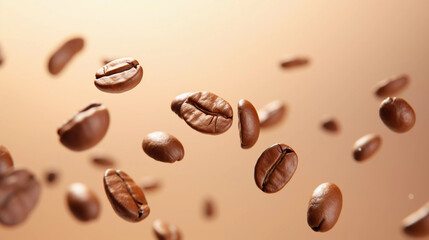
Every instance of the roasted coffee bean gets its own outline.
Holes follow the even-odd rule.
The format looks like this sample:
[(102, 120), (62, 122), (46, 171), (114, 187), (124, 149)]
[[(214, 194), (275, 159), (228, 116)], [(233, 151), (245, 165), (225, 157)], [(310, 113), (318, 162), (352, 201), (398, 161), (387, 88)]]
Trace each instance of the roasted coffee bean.
[(80, 183), (72, 183), (69, 187), (67, 194), (67, 203), (70, 210), (73, 215), (79, 220), (85, 222), (89, 221), (94, 220), (99, 217), (100, 211), (100, 205), (99, 200), (95, 193), (84, 184)]
[(171, 135), (167, 133), (157, 131), (159, 132), (153, 132), (147, 135), (143, 140), (142, 146), (145, 153), (152, 158), (159, 161), (164, 162), (171, 163), (182, 160), (184, 156), (184, 150), (183, 146), (178, 139)]
[(51, 74), (55, 75), (61, 72), (62, 70), (66, 65), (73, 57), (76, 54), (82, 50), (84, 46), (84, 40), (81, 38), (73, 38), (64, 43), (50, 58), (48, 64), (48, 69)]
[(429, 202), (428, 202), (416, 211), (412, 213), (407, 217), (403, 220), (403, 229), (404, 233), (410, 236), (415, 237), (420, 237), (429, 236)]
[(354, 149), (353, 154), (354, 159), (357, 161), (361, 161), (365, 160), (369, 158), (374, 154), (375, 154), (381, 145), (381, 138), (379, 135), (373, 134), (367, 134), (356, 141), (353, 148)]
[(212, 93), (208, 92), (197, 92), (190, 95), (187, 99), (182, 105), (180, 110), (180, 114), (188, 125), (194, 129), (200, 132), (208, 134), (219, 134), (223, 133), (229, 129), (232, 124), (233, 118), (233, 111), (229, 103), (223, 99)]
[(255, 169), (254, 176), (256, 184), (263, 192), (270, 193), (274, 193), (282, 189), (289, 181), (292, 177), (296, 170), (298, 162), (298, 156), (292, 148), (285, 144), (274, 144), (263, 152), (259, 158), (256, 164)]
[(285, 58), (280, 62), (280, 64), (281, 68), (286, 69), (290, 69), (303, 66), (308, 65), (310, 61), (307, 57), (301, 56), (290, 56)]
[(252, 104), (248, 100), (240, 99), (238, 105), (238, 111), (239, 121), (238, 126), (240, 135), (241, 147), (245, 149), (251, 148), (257, 141), (259, 136), (260, 128), (260, 124), (258, 114), (256, 110)]
[(5, 173), (14, 166), (12, 158), (7, 148), (2, 145), (0, 145), (0, 176)]
[(115, 161), (111, 158), (107, 156), (101, 155), (97, 155), (92, 158), (92, 163), (96, 166), (102, 167), (104, 168), (111, 167), (115, 166)]
[(54, 169), (50, 169), (45, 172), (45, 179), (46, 183), (51, 184), (53, 184), (57, 182), (58, 181), (58, 177), (59, 175), (58, 171)]
[(108, 63), (96, 72), (96, 78), (94, 82), (95, 85), (99, 90), (110, 93), (121, 93), (132, 89), (137, 86), (140, 82), (142, 78), (143, 74), (143, 68), (139, 64), (138, 60), (131, 58), (121, 58), (116, 60), (115, 60)]
[(395, 95), (401, 91), (406, 88), (409, 83), (409, 79), (408, 75), (403, 74), (397, 76), (391, 77), (378, 83), (376, 87), (375, 94), (377, 96), (383, 98)]
[(308, 225), (316, 232), (324, 232), (328, 231), (333, 228), (337, 221), (340, 215), (342, 207), (342, 194), (340, 190), (337, 185), (327, 182), (329, 183), (324, 183), (318, 186), (314, 191), (308, 205), (307, 218)]
[(286, 105), (281, 101), (278, 100), (271, 102), (260, 109), (259, 108), (258, 114), (260, 122), (260, 127), (263, 128), (273, 126), (281, 122), (284, 118), (286, 111)]
[(179, 230), (175, 225), (167, 223), (161, 220), (158, 219), (154, 221), (153, 226), (154, 233), (158, 240), (180, 240), (181, 238), (181, 234)]
[(328, 132), (333, 133), (338, 133), (340, 130), (339, 124), (337, 120), (335, 118), (329, 117), (330, 118), (323, 119), (321, 125), (322, 129), (323, 129)]
[(203, 205), (203, 213), (205, 218), (210, 219), (214, 218), (216, 215), (216, 206), (214, 200), (212, 198), (208, 198), (204, 200)]
[(182, 105), (186, 100), (192, 93), (191, 92), (187, 92), (179, 95), (175, 97), (171, 103), (171, 110), (175, 113), (181, 118), (182, 118), (180, 111)]
[(108, 128), (110, 119), (109, 114), (107, 108), (103, 104), (97, 103), (93, 103), (84, 108), (77, 113), (67, 122), (58, 129), (58, 134), (60, 138), (61, 143), (65, 146), (71, 150), (78, 151), (82, 151), (90, 148), (94, 146), (102, 140), (106, 133)]
[(112, 207), (117, 214), (117, 215), (127, 221), (134, 222), (138, 222), (146, 218), (150, 214), (150, 209), (148, 205), (143, 192), (127, 174), (120, 170), (107, 169), (105, 173), (104, 178), (104, 186), (106, 194), (110, 202)]
[(1, 48), (0, 49), (0, 66), (3, 64), (4, 60), (4, 59)]
[(379, 114), (381, 119), (388, 128), (395, 132), (402, 133), (409, 131), (414, 125), (416, 120), (416, 116), (413, 109), (404, 99), (400, 98), (393, 97), (393, 98), (389, 97), (382, 102), (379, 110)]
[(27, 218), (34, 208), (38, 201), (40, 193), (40, 185), (34, 175), (26, 170), (20, 169), (18, 170), (11, 170), (0, 177), (0, 223), (10, 226), (19, 224)]
[(143, 191), (144, 192), (153, 191), (159, 189), (161, 185), (160, 180), (159, 180), (156, 178), (151, 176), (147, 176), (140, 179), (139, 184), (139, 185)]

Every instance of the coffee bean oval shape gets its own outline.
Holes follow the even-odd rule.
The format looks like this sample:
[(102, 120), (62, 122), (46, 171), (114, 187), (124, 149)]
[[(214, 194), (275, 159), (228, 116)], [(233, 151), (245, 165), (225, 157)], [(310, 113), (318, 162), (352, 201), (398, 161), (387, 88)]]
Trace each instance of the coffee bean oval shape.
[(57, 182), (59, 178), (59, 174), (57, 170), (53, 169), (50, 169), (45, 172), (45, 182), (48, 184), (53, 184)]
[(340, 215), (342, 207), (342, 194), (338, 186), (333, 183), (328, 182), (320, 185), (315, 189), (311, 197), (308, 205), (307, 218), (308, 225), (316, 232), (324, 232), (328, 231), (333, 228), (337, 221)]
[(356, 141), (353, 148), (353, 156), (356, 161), (363, 161), (369, 158), (375, 154), (377, 152), (381, 145), (381, 138), (379, 135), (375, 134), (367, 134)]
[(238, 103), (238, 109), (239, 121), (238, 125), (239, 131), (240, 136), (241, 148), (248, 149), (252, 147), (257, 141), (259, 136), (260, 128), (260, 124), (258, 114), (256, 110), (252, 104), (248, 100), (242, 99)]
[(11, 170), (0, 177), (0, 223), (9, 226), (20, 224), (29, 216), (38, 202), (41, 189), (39, 182), (31, 172), (23, 169), (16, 170)]
[(104, 185), (105, 191), (110, 203), (116, 214), (125, 220), (131, 222), (138, 222), (146, 218), (150, 214), (150, 209), (148, 205), (143, 192), (139, 186), (123, 171), (119, 170), (108, 169), (105, 173), (104, 178)]
[(79, 38), (73, 38), (64, 43), (60, 48), (56, 50), (50, 58), (48, 64), (48, 69), (51, 74), (56, 75), (60, 73), (67, 64), (73, 57), (75, 55), (83, 49), (84, 45), (84, 41), (83, 39), (78, 37)]
[(1, 48), (0, 49), (0, 67), (4, 62), (4, 56), (3, 56)]
[(182, 160), (184, 156), (184, 150), (183, 146), (178, 139), (168, 133), (157, 131), (158, 132), (153, 132), (147, 135), (143, 140), (142, 146), (145, 153), (149, 156), (154, 159), (162, 162), (171, 163)]
[(97, 103), (93, 103), (84, 108), (77, 113), (67, 122), (58, 129), (58, 133), (60, 140), (63, 145), (71, 150), (76, 151), (82, 151), (90, 148), (94, 146), (100, 142), (103, 138), (107, 132), (110, 120), (109, 113), (107, 109), (103, 104)]
[(223, 99), (219, 97), (213, 93), (209, 92), (195, 92), (197, 93), (192, 93), (182, 105), (180, 111), (181, 115), (187, 124), (192, 128), (202, 133), (211, 134), (220, 134), (225, 132), (231, 127), (233, 119), (233, 111), (229, 103)]
[(153, 230), (158, 240), (180, 240), (181, 238), (181, 234), (179, 230), (175, 225), (171, 224), (168, 223), (159, 219), (158, 219), (154, 221), (153, 226)]
[(152, 176), (146, 176), (142, 178), (141, 178), (139, 182), (139, 185), (142, 190), (147, 193), (149, 190), (149, 192), (154, 191), (160, 188), (161, 186), (161, 182), (159, 179)]
[(4, 175), (8, 170), (13, 168), (14, 164), (11, 156), (7, 148), (2, 145), (0, 145), (0, 177), (3, 173)]
[(182, 118), (180, 111), (182, 105), (186, 100), (192, 93), (191, 92), (187, 92), (179, 95), (174, 98), (171, 103), (171, 110), (175, 113), (181, 118)]
[(271, 102), (266, 105), (260, 109), (259, 108), (258, 114), (260, 122), (260, 126), (261, 128), (265, 128), (277, 125), (278, 124), (283, 120), (286, 114), (286, 106), (283, 101), (277, 100), (272, 102)]
[(67, 194), (67, 203), (70, 210), (73, 215), (79, 220), (85, 222), (91, 221), (97, 219), (100, 213), (100, 205), (99, 200), (95, 193), (84, 184), (82, 183), (74, 183), (69, 186)]
[(333, 133), (338, 133), (340, 131), (340, 127), (338, 122), (335, 118), (331, 117), (328, 118), (324, 119), (323, 118), (321, 125), (322, 129), (326, 131), (326, 132)]
[(96, 72), (96, 78), (94, 82), (95, 85), (99, 90), (110, 93), (121, 93), (132, 89), (140, 83), (143, 76), (143, 69), (137, 60), (132, 58), (121, 58), (110, 62), (101, 68)]
[(416, 237), (422, 237), (429, 236), (429, 202), (428, 202), (416, 211), (412, 213), (403, 220), (403, 232), (409, 236)]
[(283, 188), (289, 181), (292, 177), (296, 170), (298, 162), (298, 157), (296, 153), (292, 148), (285, 144), (274, 144), (263, 152), (259, 158), (256, 164), (255, 169), (254, 176), (256, 184), (263, 192), (269, 193), (273, 193), (277, 192)]
[(93, 164), (98, 167), (105, 168), (105, 169), (109, 167), (114, 167), (115, 165), (115, 160), (107, 156), (101, 155), (95, 155), (97, 156), (93, 156), (92, 161)]
[(414, 110), (408, 103), (408, 102), (401, 98), (389, 97), (383, 101), (380, 106), (379, 113), (381, 119), (386, 126), (393, 131), (399, 133), (403, 133), (409, 131), (414, 125), (416, 120), (416, 116)]
[(407, 87), (409, 83), (409, 76), (405, 74), (404, 74), (396, 76), (392, 77), (391, 77), (378, 83), (376, 87), (375, 94), (378, 97), (384, 98), (390, 96), (395, 95)]
[(203, 203), (203, 214), (205, 218), (210, 219), (214, 218), (216, 215), (217, 211), (215, 201), (211, 198), (206, 198)]
[(309, 58), (302, 56), (294, 55), (296, 56), (289, 56), (284, 58), (280, 63), (281, 68), (286, 69), (291, 69), (308, 65), (310, 61)]

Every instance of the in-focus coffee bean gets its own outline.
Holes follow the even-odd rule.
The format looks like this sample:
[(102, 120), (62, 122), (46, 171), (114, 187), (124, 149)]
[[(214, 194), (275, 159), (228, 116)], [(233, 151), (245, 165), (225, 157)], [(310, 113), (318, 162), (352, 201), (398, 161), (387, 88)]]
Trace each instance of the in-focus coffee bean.
[(422, 237), (429, 236), (429, 202), (425, 203), (421, 208), (416, 211), (412, 213), (403, 220), (403, 229), (404, 233), (410, 236), (415, 237)]
[(111, 158), (105, 155), (96, 155), (92, 157), (92, 162), (95, 166), (99, 167), (104, 168), (114, 167), (115, 166), (115, 162), (113, 158)]
[(41, 188), (39, 183), (32, 173), (23, 169), (19, 169), (17, 170), (11, 170), (0, 177), (0, 223), (9, 226), (17, 225), (24, 221), (32, 211), (38, 202)]
[(332, 117), (328, 117), (324, 119), (323, 118), (321, 125), (322, 129), (326, 131), (326, 132), (333, 133), (338, 133), (340, 130), (339, 122), (334, 118)]
[(74, 116), (58, 129), (58, 133), (60, 140), (63, 145), (71, 150), (78, 151), (82, 151), (90, 148), (94, 146), (102, 140), (106, 133), (108, 129), (110, 119), (108, 110), (103, 104), (97, 103), (93, 103), (84, 108), (74, 115)]
[(324, 232), (328, 231), (333, 228), (337, 221), (340, 215), (342, 207), (342, 194), (338, 186), (333, 183), (326, 182), (320, 185), (315, 189), (311, 197), (308, 205), (307, 218), (308, 225), (316, 232)]
[(69, 186), (66, 198), (67, 198), (67, 203), (70, 210), (73, 215), (79, 220), (85, 222), (91, 221), (97, 219), (99, 215), (101, 210), (99, 200), (95, 193), (84, 184), (82, 183), (74, 183)]
[(281, 68), (286, 69), (291, 69), (308, 65), (310, 61), (309, 58), (302, 56), (288, 56), (281, 60), (280, 64)]
[(233, 119), (233, 111), (229, 103), (223, 99), (212, 93), (208, 92), (195, 92), (197, 93), (192, 93), (182, 105), (181, 108), (180, 113), (183, 118), (188, 125), (194, 129), (200, 132), (208, 134), (220, 134), (225, 132), (231, 127)]
[(363, 136), (356, 141), (353, 148), (353, 158), (357, 161), (363, 161), (369, 158), (375, 154), (377, 152), (381, 145), (381, 138), (379, 135), (375, 134), (368, 134), (364, 136)]
[(181, 238), (181, 234), (179, 230), (175, 225), (166, 222), (158, 219), (154, 221), (153, 226), (153, 230), (158, 240), (180, 240)]
[(152, 176), (146, 176), (142, 178), (141, 178), (139, 182), (139, 185), (143, 191), (144, 192), (151, 192), (156, 190), (160, 188), (161, 186), (161, 182), (159, 179)]
[(401, 98), (389, 97), (383, 101), (380, 106), (379, 113), (381, 119), (386, 126), (393, 131), (399, 133), (403, 133), (408, 131), (415, 125), (416, 117), (414, 110), (408, 103), (408, 102)]
[(146, 218), (150, 214), (150, 209), (145, 198), (144, 194), (142, 190), (124, 171), (118, 170), (109, 169), (105, 171), (104, 180), (104, 186), (106, 194), (110, 202), (112, 207), (118, 216), (129, 222), (138, 222)]
[(94, 82), (95, 85), (99, 90), (110, 93), (121, 93), (132, 89), (137, 86), (140, 82), (143, 76), (143, 69), (137, 60), (132, 58), (121, 58), (116, 60), (115, 60), (108, 63), (96, 72), (96, 78)]
[(210, 219), (214, 218), (215, 217), (217, 212), (216, 209), (216, 205), (213, 199), (211, 198), (206, 198), (203, 203), (203, 214), (205, 218)]
[(382, 81), (378, 83), (376, 87), (375, 94), (378, 97), (383, 98), (395, 95), (407, 87), (409, 83), (409, 76), (405, 74), (401, 74), (403, 75), (394, 76)]
[(178, 139), (168, 133), (157, 131), (158, 132), (153, 132), (149, 134), (144, 138), (142, 143), (142, 147), (145, 153), (152, 158), (159, 161), (164, 162), (171, 163), (182, 160), (184, 156), (184, 150), (183, 146)]
[(3, 173), (4, 175), (8, 170), (13, 168), (14, 164), (11, 156), (7, 148), (2, 145), (0, 145), (0, 177)]
[(62, 70), (73, 57), (75, 55), (83, 49), (84, 45), (84, 41), (83, 39), (78, 37), (79, 38), (74, 38), (69, 40), (63, 44), (60, 48), (56, 50), (50, 58), (48, 64), (48, 69), (51, 74), (56, 75), (62, 71)]
[(47, 184), (53, 184), (57, 182), (59, 178), (59, 172), (57, 170), (53, 169), (50, 169), (45, 172), (45, 180)]
[(171, 103), (171, 110), (175, 113), (181, 118), (182, 118), (180, 111), (182, 105), (186, 100), (192, 93), (191, 92), (187, 92), (179, 95), (174, 98)]
[(260, 122), (260, 127), (263, 128), (270, 127), (275, 125), (281, 122), (284, 118), (286, 114), (286, 106), (284, 102), (279, 100), (278, 100), (271, 102), (266, 105), (260, 109), (259, 108), (258, 114)]
[(273, 193), (277, 192), (283, 188), (289, 181), (292, 177), (296, 170), (298, 162), (298, 157), (296, 153), (292, 148), (285, 144), (274, 144), (263, 152), (259, 158), (256, 164), (255, 169), (254, 176), (256, 184), (263, 192), (269, 193)]
[(256, 110), (252, 104), (248, 100), (242, 99), (238, 103), (238, 115), (239, 120), (238, 124), (239, 132), (240, 136), (241, 148), (248, 149), (252, 147), (257, 141), (259, 136), (260, 128), (260, 124), (258, 114)]

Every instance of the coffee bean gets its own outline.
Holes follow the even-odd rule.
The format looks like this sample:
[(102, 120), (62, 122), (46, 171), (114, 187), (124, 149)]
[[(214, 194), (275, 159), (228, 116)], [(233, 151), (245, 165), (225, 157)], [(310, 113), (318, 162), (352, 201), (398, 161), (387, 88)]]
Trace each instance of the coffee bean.
[(428, 202), (416, 211), (412, 213), (407, 217), (403, 220), (403, 229), (404, 233), (410, 236), (415, 237), (422, 237), (429, 236), (429, 202)]
[(381, 138), (379, 135), (373, 134), (367, 134), (356, 141), (353, 148), (354, 149), (353, 154), (354, 159), (357, 161), (361, 161), (365, 160), (369, 158), (377, 152), (381, 145)]
[(4, 56), (3, 56), (1, 48), (0, 49), (0, 66), (3, 64), (4, 60)]
[(175, 97), (171, 103), (171, 110), (177, 114), (181, 119), (182, 117), (180, 111), (182, 105), (186, 100), (192, 93), (191, 92), (187, 92), (179, 95)]
[(277, 100), (272, 102), (271, 102), (260, 109), (259, 108), (258, 114), (260, 122), (260, 127), (263, 128), (270, 127), (275, 125), (281, 122), (284, 118), (286, 111), (286, 105), (281, 101)]
[(394, 76), (382, 81), (377, 84), (375, 92), (375, 95), (379, 97), (383, 98), (395, 95), (407, 87), (409, 83), (409, 76), (404, 74), (401, 74), (403, 75)]
[(71, 212), (77, 219), (81, 221), (86, 222), (97, 219), (99, 215), (101, 210), (99, 200), (95, 193), (84, 184), (80, 183), (72, 183), (69, 187), (67, 194), (67, 200), (68, 206)]
[(103, 104), (97, 103), (93, 103), (84, 108), (77, 113), (67, 122), (58, 129), (58, 133), (60, 140), (63, 145), (71, 150), (78, 151), (82, 151), (90, 148), (94, 146), (102, 140), (106, 133), (109, 125), (109, 114), (107, 108)]
[(184, 156), (184, 150), (183, 146), (178, 139), (171, 135), (167, 133), (157, 131), (159, 132), (153, 132), (147, 135), (143, 140), (142, 146), (145, 153), (152, 158), (159, 161), (164, 162), (171, 163), (182, 160)]
[(192, 93), (182, 105), (181, 108), (180, 113), (183, 118), (188, 125), (194, 129), (200, 132), (208, 134), (219, 134), (223, 133), (229, 129), (232, 124), (233, 118), (233, 111), (229, 103), (223, 99), (212, 93), (208, 92), (195, 92), (197, 93)]
[(127, 221), (134, 222), (138, 222), (146, 218), (150, 214), (150, 209), (148, 205), (143, 192), (135, 183), (124, 171), (118, 170), (109, 169), (105, 171), (104, 180), (104, 186), (106, 194), (110, 202), (112, 207), (118, 216), (122, 218)]
[(241, 148), (246, 149), (251, 148), (257, 141), (259, 136), (260, 128), (260, 124), (258, 114), (256, 110), (252, 104), (248, 100), (241, 99), (238, 103), (238, 109), (239, 121), (238, 125), (240, 136)]
[(7, 148), (2, 145), (0, 145), (0, 177), (3, 173), (4, 175), (8, 170), (13, 168), (14, 164), (11, 156)]
[(333, 133), (338, 133), (340, 131), (340, 127), (338, 122), (335, 118), (329, 117), (330, 118), (323, 119), (321, 125), (322, 129), (323, 129), (328, 132)]
[(214, 200), (212, 198), (208, 198), (204, 200), (203, 205), (203, 213), (205, 218), (210, 219), (214, 218), (216, 215), (216, 206)]
[(181, 238), (181, 234), (179, 230), (175, 225), (167, 223), (161, 220), (158, 219), (154, 221), (153, 226), (154, 233), (158, 240), (180, 240)]
[(96, 78), (94, 82), (95, 85), (99, 90), (110, 93), (121, 93), (132, 89), (137, 86), (140, 82), (142, 78), (143, 74), (143, 68), (139, 64), (138, 60), (131, 58), (121, 58), (110, 62), (96, 72)]
[(274, 144), (263, 152), (259, 158), (256, 164), (255, 169), (254, 176), (256, 184), (263, 192), (270, 193), (274, 193), (282, 189), (289, 181), (292, 177), (297, 168), (298, 160), (298, 156), (292, 148), (285, 144)]
[(107, 156), (103, 155), (97, 155), (92, 158), (92, 163), (96, 166), (104, 168), (111, 167), (115, 166), (115, 161), (111, 158)]
[(310, 61), (307, 57), (301, 56), (289, 56), (281, 60), (280, 64), (281, 68), (286, 69), (290, 69), (299, 67), (303, 66), (308, 65)]
[(19, 224), (27, 218), (37, 204), (40, 193), (40, 185), (34, 175), (26, 170), (21, 169), (17, 170), (11, 170), (0, 177), (0, 223), (10, 226)]
[(46, 183), (51, 184), (53, 184), (57, 182), (58, 181), (58, 177), (59, 175), (58, 171), (54, 169), (50, 169), (45, 172), (45, 179)]
[(308, 225), (316, 232), (324, 232), (328, 231), (333, 228), (337, 221), (340, 215), (342, 207), (342, 194), (338, 186), (332, 183), (323, 183), (316, 188), (313, 193), (308, 205), (307, 218)]
[(147, 176), (140, 179), (142, 180), (139, 181), (139, 185), (143, 191), (144, 192), (153, 191), (159, 189), (161, 185), (160, 180), (159, 180), (156, 178), (151, 176)]
[(81, 38), (73, 38), (64, 43), (60, 48), (56, 50), (52, 56), (50, 58), (48, 64), (48, 69), (51, 74), (55, 75), (61, 72), (62, 70), (66, 65), (73, 57), (76, 54), (82, 50), (84, 46), (84, 40)]
[(389, 97), (381, 103), (379, 114), (381, 119), (388, 128), (395, 132), (399, 133), (403, 133), (408, 131), (414, 126), (416, 119), (415, 113), (413, 109), (404, 99), (400, 98), (393, 97), (393, 98)]

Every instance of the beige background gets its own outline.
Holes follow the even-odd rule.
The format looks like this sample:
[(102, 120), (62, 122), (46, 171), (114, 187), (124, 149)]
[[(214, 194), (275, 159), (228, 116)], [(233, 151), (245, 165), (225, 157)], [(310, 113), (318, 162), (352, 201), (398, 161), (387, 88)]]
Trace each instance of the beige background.
[[(0, 68), (0, 143), (10, 149), (17, 166), (32, 169), (41, 180), (43, 171), (51, 167), (61, 170), (61, 181), (55, 186), (44, 186), (39, 204), (24, 224), (11, 228), (0, 226), (0, 239), (119, 239), (154, 239), (150, 224), (157, 218), (178, 224), (187, 239), (405, 239), (400, 228), (402, 219), (429, 200), (427, 147), (429, 126), (428, 98), (429, 56), (428, 0), (337, 0), (325, 1), (291, 0), (253, 1), (212, 0), (198, 1), (115, 1), (105, 0), (47, 1), (0, 0), (0, 46), (7, 60)], [(200, 90), (212, 91), (230, 102), (236, 113), (237, 101), (242, 98), (250, 100), (258, 108), (275, 99), (285, 100), (289, 108), (287, 119), (279, 127), (261, 132), (260, 139), (251, 150), (240, 149), (236, 117), (230, 131), (218, 136), (204, 135), (191, 129), (169, 109), (171, 100), (180, 93)], [(139, 223), (128, 223), (117, 216), (108, 203), (102, 184), (103, 170), (94, 168), (89, 161), (90, 154), (101, 149), (116, 158), (120, 168), (136, 179), (150, 174), (163, 179), (163, 188), (155, 193), (146, 194), (151, 210), (150, 217)], [(107, 135), (96, 148), (79, 153), (68, 150), (59, 143), (56, 129), (76, 111), (92, 101), (100, 101), (108, 107), (111, 115), (111, 124)], [(399, 73), (408, 73), (413, 81), (401, 95), (415, 108), (418, 122), (410, 132), (403, 134), (393, 133), (384, 126), (378, 116), (378, 107), (381, 101), (373, 96), (373, 87), (380, 80)], [(299, 154), (298, 170), (283, 190), (275, 194), (265, 194), (256, 187), (253, 177), (254, 164), (264, 149), (277, 142), (288, 144)], [(93, 86), (94, 75), (104, 57), (112, 58), (124, 56), (136, 57), (144, 68), (144, 76), (141, 84), (131, 91), (116, 95), (101, 92)], [(306, 217), (307, 202), (314, 188), (327, 180), (336, 183), (343, 192), (344, 206), (338, 223), (329, 233), (315, 233), (307, 226)], [(96, 192), (102, 202), (102, 213), (97, 221), (83, 224), (74, 219), (65, 205), (65, 192), (69, 184), (77, 181), (85, 183)], [(178, 137), (185, 147), (185, 159), (170, 165), (151, 160), (141, 149), (141, 141), (146, 134), (158, 130), (166, 131)], [(73, 36), (83, 36), (86, 41), (84, 50), (74, 58), (59, 76), (50, 76), (46, 68), (49, 56), (61, 43)], [(351, 156), (351, 148), (357, 138), (371, 132), (382, 134), (382, 149), (365, 163), (356, 163)], [(282, 56), (295, 53), (311, 56), (312, 62), (309, 67), (283, 72), (277, 65)], [(341, 121), (342, 133), (333, 136), (321, 131), (320, 121), (325, 114), (332, 114)], [(206, 195), (215, 198), (219, 209), (218, 217), (211, 222), (202, 217), (201, 204)]]

